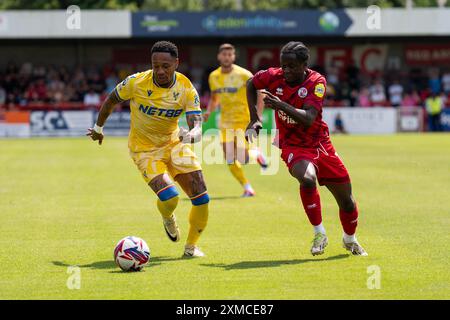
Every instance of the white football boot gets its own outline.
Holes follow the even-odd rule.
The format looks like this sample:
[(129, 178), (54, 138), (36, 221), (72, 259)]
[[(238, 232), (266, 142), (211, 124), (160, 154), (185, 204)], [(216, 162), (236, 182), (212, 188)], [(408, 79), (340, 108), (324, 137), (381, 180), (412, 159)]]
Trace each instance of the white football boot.
[(169, 218), (163, 218), (163, 223), (166, 233), (170, 240), (174, 242), (178, 242), (180, 239), (180, 231), (176, 221), (176, 218), (174, 214)]
[(357, 240), (350, 242), (345, 242), (344, 238), (343, 240), (343, 247), (354, 255), (364, 256), (368, 256), (368, 254), (364, 249), (358, 242)]
[(323, 254), (324, 252), (325, 247), (328, 245), (328, 239), (326, 235), (319, 232), (317, 232), (314, 237), (313, 242), (311, 249), (311, 254), (314, 256)]
[(197, 246), (191, 245), (185, 245), (185, 249), (184, 252), (183, 257), (187, 258), (200, 257), (204, 257), (205, 255)]
[(244, 192), (241, 197), (245, 198), (250, 197), (254, 197), (256, 194), (254, 190), (250, 184), (248, 183), (244, 185)]

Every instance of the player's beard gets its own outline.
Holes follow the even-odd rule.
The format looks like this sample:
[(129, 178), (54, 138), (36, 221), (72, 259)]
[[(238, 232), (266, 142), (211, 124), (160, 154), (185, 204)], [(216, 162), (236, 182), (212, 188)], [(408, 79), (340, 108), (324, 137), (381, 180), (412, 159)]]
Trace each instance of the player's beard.
[(158, 85), (164, 87), (169, 86), (171, 83), (173, 79), (173, 75), (171, 78), (170, 76), (164, 77), (160, 77), (156, 76), (156, 80)]
[(222, 63), (221, 66), (223, 69), (231, 69), (231, 68), (233, 64), (233, 62), (225, 62), (227, 63)]

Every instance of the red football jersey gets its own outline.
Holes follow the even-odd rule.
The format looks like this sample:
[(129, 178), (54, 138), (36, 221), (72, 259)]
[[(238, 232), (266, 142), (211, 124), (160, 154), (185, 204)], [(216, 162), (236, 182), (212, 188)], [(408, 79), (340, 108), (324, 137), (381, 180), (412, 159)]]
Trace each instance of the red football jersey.
[(286, 114), (285, 112), (278, 110), (275, 115), (277, 128), (279, 133), (279, 147), (296, 146), (304, 148), (316, 148), (321, 140), (329, 140), (329, 132), (327, 124), (322, 119), (322, 107), (325, 94), (326, 82), (325, 77), (313, 70), (307, 68), (307, 76), (303, 83), (294, 87), (289, 86), (286, 82), (283, 76), (283, 72), (281, 68), (268, 68), (270, 69), (260, 71), (253, 76), (253, 83), (256, 89), (265, 89), (285, 102), (298, 109), (302, 109), (304, 105), (309, 105), (315, 107), (319, 112), (313, 124), (307, 129)]

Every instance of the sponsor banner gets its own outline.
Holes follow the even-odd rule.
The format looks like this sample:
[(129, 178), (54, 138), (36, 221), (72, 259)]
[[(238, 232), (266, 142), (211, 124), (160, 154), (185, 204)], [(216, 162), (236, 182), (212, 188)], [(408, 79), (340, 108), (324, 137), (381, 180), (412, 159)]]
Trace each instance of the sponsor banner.
[(340, 114), (345, 130), (351, 134), (394, 134), (397, 130), (397, 112), (395, 108), (375, 107), (370, 108), (345, 107), (341, 108), (324, 108), (323, 113), (323, 119), (328, 124), (331, 134), (335, 129), (335, 124), (336, 116)]
[(423, 109), (420, 107), (398, 107), (398, 121), (399, 119), (398, 128), (398, 132), (414, 132), (423, 131)]
[(367, 75), (374, 76), (385, 70), (388, 54), (388, 45), (355, 45), (353, 46), (345, 45), (343, 46), (321, 46), (317, 48), (317, 63), (322, 66), (327, 70), (331, 68), (337, 68), (342, 72), (354, 61), (356, 66), (359, 67), (361, 72)]
[(382, 73), (385, 69), (387, 59), (388, 47), (387, 45), (365, 45), (361, 46), (353, 46), (353, 59), (355, 60), (356, 64), (364, 74), (374, 76)]
[(351, 26), (346, 32), (346, 36), (352, 37), (403, 36), (448, 36), (450, 33), (450, 8), (414, 8), (410, 9), (398, 8), (380, 8), (377, 6), (368, 6), (367, 8), (361, 9), (346, 9), (346, 12), (353, 22)]
[(0, 137), (30, 137), (30, 126), (29, 121), (30, 117), (30, 113), (25, 111), (8, 111), (4, 113), (4, 120), (0, 122)]
[(443, 110), (441, 114), (441, 122), (442, 130), (446, 131), (450, 131), (450, 109), (448, 108), (447, 108)]
[(450, 65), (450, 44), (443, 44), (441, 45), (409, 45), (405, 47), (404, 51), (405, 57), (405, 61), (407, 65)]
[[(130, 128), (130, 111), (121, 111), (119, 112), (113, 112), (108, 118), (106, 123), (104, 127), (104, 131), (105, 135), (116, 136), (124, 136), (128, 135)], [(93, 120), (91, 126), (93, 126), (98, 116), (98, 112), (94, 112)]]
[(123, 10), (78, 10), (75, 6), (71, 6), (66, 10), (18, 10), (0, 11), (0, 38), (10, 38), (14, 39), (21, 38), (106, 38), (127, 38), (131, 37), (131, 12)]
[(93, 122), (93, 111), (33, 111), (30, 116), (31, 136), (79, 136), (84, 135)]
[(340, 70), (344, 70), (350, 64), (353, 57), (352, 48), (351, 46), (321, 46), (317, 48), (317, 64), (324, 67), (325, 70), (334, 67), (338, 68)]
[(271, 35), (275, 36), (326, 35), (343, 35), (352, 22), (344, 10), (323, 11), (315, 10), (282, 10), (280, 11), (220, 11), (192, 12), (137, 12), (132, 14), (132, 36), (137, 37), (188, 36), (253, 36), (257, 35), (266, 36)]

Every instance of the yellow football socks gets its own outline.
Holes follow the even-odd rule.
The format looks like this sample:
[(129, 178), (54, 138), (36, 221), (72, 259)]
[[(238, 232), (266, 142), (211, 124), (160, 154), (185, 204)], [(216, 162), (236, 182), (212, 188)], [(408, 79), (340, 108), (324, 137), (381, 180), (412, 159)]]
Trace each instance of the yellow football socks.
[(176, 196), (162, 202), (159, 198), (157, 201), (157, 205), (158, 209), (163, 217), (165, 218), (169, 218), (173, 215), (172, 214), (177, 206), (179, 198), (180, 197)]
[(202, 232), (205, 228), (207, 224), (208, 219), (209, 207), (209, 197), (206, 192), (202, 194), (195, 197), (191, 198), (192, 206), (189, 216), (189, 220), (190, 226), (188, 235), (186, 243), (188, 245), (196, 245)]
[(240, 184), (244, 186), (245, 185), (249, 182), (248, 181), (244, 174), (241, 164), (237, 161), (236, 161), (233, 163), (228, 164), (228, 167), (234, 177), (238, 180)]

